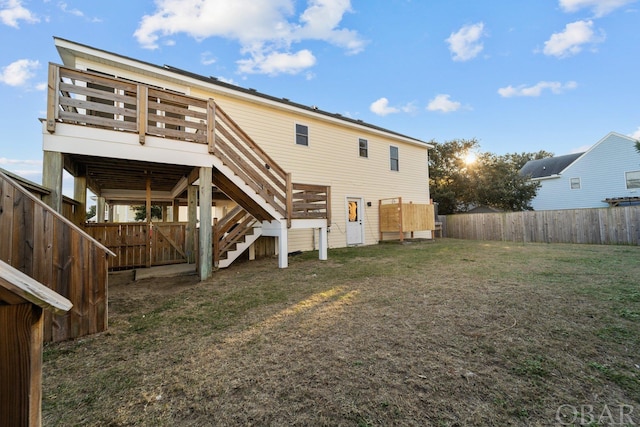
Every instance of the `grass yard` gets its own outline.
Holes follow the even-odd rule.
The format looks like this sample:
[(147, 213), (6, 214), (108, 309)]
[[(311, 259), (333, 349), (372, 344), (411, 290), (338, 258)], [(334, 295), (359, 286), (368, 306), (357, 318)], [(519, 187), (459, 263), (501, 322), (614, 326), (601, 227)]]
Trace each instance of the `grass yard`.
[(290, 258), (289, 269), (277, 269), (276, 259), (242, 263), (218, 272), (207, 282), (198, 282), (195, 276), (147, 280), (109, 286), (110, 331), (80, 340), (44, 346), (43, 422), (45, 426), (99, 425), (106, 426), (248, 426), (473, 426), (626, 425), (640, 424), (640, 247), (618, 246), (519, 244), (442, 239), (329, 250), (329, 261), (319, 261), (315, 252)]

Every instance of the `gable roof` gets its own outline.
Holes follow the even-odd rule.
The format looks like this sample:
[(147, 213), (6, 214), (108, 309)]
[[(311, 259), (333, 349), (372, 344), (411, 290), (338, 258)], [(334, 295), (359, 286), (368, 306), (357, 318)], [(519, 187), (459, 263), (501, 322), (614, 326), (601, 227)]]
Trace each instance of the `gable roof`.
[(213, 76), (205, 76), (167, 65), (162, 66), (143, 61), (54, 36), (54, 41), (59, 54), (65, 66), (74, 66), (75, 57), (90, 59), (108, 65), (115, 63), (122, 65), (126, 69), (149, 74), (161, 75), (174, 82), (184, 84), (187, 80), (191, 80), (192, 84), (199, 83), (199, 85), (211, 88), (213, 86), (226, 94), (256, 101), (257, 98), (273, 105), (277, 105), (334, 121), (339, 121), (350, 126), (362, 127), (380, 133), (395, 137), (409, 143), (428, 148), (434, 148), (427, 142), (356, 119), (349, 118), (338, 113), (332, 113), (321, 110), (316, 106), (308, 106), (293, 102), (286, 98), (280, 98), (262, 93), (252, 88), (245, 88), (224, 82)]
[(584, 154), (583, 152), (581, 153), (576, 153), (567, 155), (551, 157), (528, 161), (519, 172), (523, 176), (529, 176), (533, 179), (539, 179), (559, 175), (569, 166), (581, 156)]

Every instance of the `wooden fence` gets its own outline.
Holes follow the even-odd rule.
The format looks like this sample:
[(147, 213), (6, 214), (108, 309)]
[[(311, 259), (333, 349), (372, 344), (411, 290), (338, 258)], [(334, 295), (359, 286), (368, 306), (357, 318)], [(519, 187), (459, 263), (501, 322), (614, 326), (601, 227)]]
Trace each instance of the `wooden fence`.
[(78, 227), (46, 205), (9, 177), (0, 172), (0, 259), (13, 267), (73, 302), (73, 308), (64, 315), (45, 314), (43, 335), (45, 341), (61, 341), (107, 330), (107, 258), (113, 253), (93, 239)]
[(187, 262), (186, 253), (186, 223), (158, 223), (134, 222), (132, 223), (108, 223), (86, 224), (85, 229), (89, 235), (117, 255), (109, 259), (109, 271), (138, 268)]
[(489, 240), (523, 242), (603, 244), (621, 244), (638, 245), (640, 241), (640, 206), (627, 206), (623, 207), (564, 210), (512, 212), (506, 213), (467, 214), (448, 215), (443, 218), (443, 233), (445, 237), (475, 240)]

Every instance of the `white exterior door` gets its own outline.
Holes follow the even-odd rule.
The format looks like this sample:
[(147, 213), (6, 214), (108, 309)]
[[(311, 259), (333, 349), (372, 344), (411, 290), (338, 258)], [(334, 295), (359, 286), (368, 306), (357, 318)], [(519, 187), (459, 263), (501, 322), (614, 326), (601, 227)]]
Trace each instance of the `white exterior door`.
[(363, 244), (364, 223), (362, 215), (363, 207), (362, 208), (363, 202), (362, 198), (347, 197), (347, 218), (346, 225), (347, 245), (358, 245)]

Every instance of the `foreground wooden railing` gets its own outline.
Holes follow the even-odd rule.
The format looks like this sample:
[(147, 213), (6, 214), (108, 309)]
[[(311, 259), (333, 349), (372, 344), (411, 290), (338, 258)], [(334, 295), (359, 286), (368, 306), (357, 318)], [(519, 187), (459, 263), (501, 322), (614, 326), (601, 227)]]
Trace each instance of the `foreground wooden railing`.
[(57, 122), (62, 122), (113, 130), (138, 133), (140, 143), (144, 144), (147, 136), (155, 136), (208, 145), (208, 151), (220, 159), (228, 168), (266, 201), (284, 218), (295, 219), (327, 217), (329, 213), (329, 187), (298, 184), (292, 184), (291, 174), (287, 173), (211, 99), (205, 100), (126, 80), (50, 64), (49, 69), (49, 87), (47, 117), (47, 130), (54, 134)]
[(13, 267), (73, 302), (73, 308), (64, 315), (45, 314), (44, 325), (44, 341), (59, 341), (71, 339), (107, 330), (107, 282), (108, 278), (107, 259), (115, 254), (93, 239), (82, 230), (49, 207), (7, 176), (0, 172), (0, 259)]

